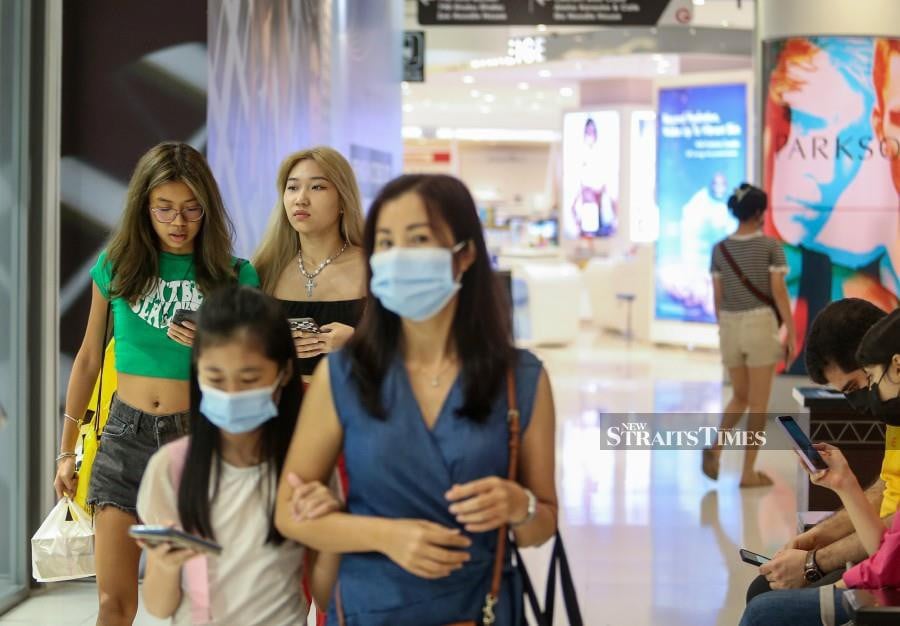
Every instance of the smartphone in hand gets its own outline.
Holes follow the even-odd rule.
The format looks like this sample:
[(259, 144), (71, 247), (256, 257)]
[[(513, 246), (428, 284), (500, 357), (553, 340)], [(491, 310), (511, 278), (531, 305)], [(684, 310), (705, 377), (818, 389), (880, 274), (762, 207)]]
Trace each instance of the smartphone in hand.
[(814, 447), (812, 442), (809, 438), (802, 430), (792, 416), (780, 416), (775, 419), (784, 429), (792, 440), (794, 447), (799, 453), (803, 462), (811, 473), (815, 474), (828, 469), (828, 465)]
[(741, 548), (739, 552), (741, 558), (744, 562), (755, 566), (759, 566), (763, 565), (771, 560), (771, 558)]
[(188, 309), (178, 309), (173, 316), (170, 323), (175, 325), (184, 326), (184, 322), (187, 321), (191, 322), (192, 324), (196, 324), (197, 313)]
[(132, 525), (129, 530), (129, 535), (133, 538), (138, 539), (153, 547), (164, 543), (168, 543), (177, 548), (188, 549), (207, 554), (217, 555), (222, 552), (222, 547), (215, 542), (167, 526), (157, 525)]
[(317, 334), (326, 333), (330, 331), (321, 329), (314, 319), (306, 317), (308, 318), (291, 318), (288, 320), (291, 330)]

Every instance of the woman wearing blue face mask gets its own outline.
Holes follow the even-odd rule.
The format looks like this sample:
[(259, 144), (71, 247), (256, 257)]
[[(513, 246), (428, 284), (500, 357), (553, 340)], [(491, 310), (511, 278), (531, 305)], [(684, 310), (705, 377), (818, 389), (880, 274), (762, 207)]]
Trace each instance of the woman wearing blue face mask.
[[(557, 511), (554, 477), (555, 419), (549, 379), (533, 354), (513, 348), (508, 311), (495, 281), (472, 197), (461, 182), (449, 176), (409, 175), (386, 184), (369, 212), (363, 241), (369, 261), (369, 305), (351, 342), (316, 368), (282, 477), (276, 508), (276, 527), (286, 536), (323, 551), (343, 553), (337, 590), (329, 612), (329, 623), (402, 626), (407, 625), (469, 623), (481, 619), (486, 596), (492, 588), (495, 555), (501, 554), (502, 576), (492, 624), (519, 624), (522, 616), (521, 585), (505, 550), (498, 550), (498, 529), (512, 526), (519, 546), (539, 545), (555, 534)], [(345, 454), (351, 487), (345, 513), (332, 513), (316, 520), (297, 521), (291, 482), (327, 480), (341, 451)], [(510, 427), (507, 422), (509, 372), (520, 416), (518, 478), (508, 481)]]
[[(196, 623), (282, 625), (305, 623), (309, 607), (300, 589), (305, 557), (311, 571), (310, 578), (316, 601), (326, 605), (337, 567), (336, 557), (305, 555), (303, 546), (283, 537), (273, 524), (277, 477), (282, 469), (299, 410), (302, 394), (289, 327), (278, 304), (255, 289), (232, 287), (213, 293), (201, 307), (194, 344), (191, 404), (193, 417), (190, 436), (167, 445), (151, 458), (138, 493), (137, 510), (143, 523), (173, 525), (221, 544), (224, 551), (217, 557), (198, 556), (195, 552), (164, 545), (150, 549), (143, 589), (144, 601), (151, 614), (161, 618), (172, 618), (175, 625)], [(338, 509), (339, 504), (322, 484), (304, 484), (302, 491), (304, 511), (314, 516)]]

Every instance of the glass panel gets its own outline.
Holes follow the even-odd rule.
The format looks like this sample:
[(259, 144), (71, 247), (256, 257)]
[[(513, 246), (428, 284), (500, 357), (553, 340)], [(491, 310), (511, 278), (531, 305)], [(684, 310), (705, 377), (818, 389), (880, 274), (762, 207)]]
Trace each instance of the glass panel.
[(0, 0), (0, 85), (4, 86), (0, 91), (0, 611), (20, 592), (24, 590), (26, 581), (25, 491), (24, 484), (25, 458), (23, 440), (25, 426), (23, 408), (25, 377), (23, 312), (26, 300), (24, 285), (24, 228), (26, 213), (22, 173), (22, 139), (25, 129), (21, 104), (23, 67), (22, 50), (22, 0)]

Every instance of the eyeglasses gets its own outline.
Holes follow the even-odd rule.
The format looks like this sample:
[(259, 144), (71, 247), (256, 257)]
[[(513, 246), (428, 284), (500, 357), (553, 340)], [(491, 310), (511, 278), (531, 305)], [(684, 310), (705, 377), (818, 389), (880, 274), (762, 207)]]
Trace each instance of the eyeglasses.
[(162, 208), (150, 208), (158, 222), (163, 223), (172, 223), (179, 214), (188, 222), (196, 222), (201, 220), (204, 215), (204, 209), (201, 207), (190, 207), (176, 210), (176, 209), (166, 207)]

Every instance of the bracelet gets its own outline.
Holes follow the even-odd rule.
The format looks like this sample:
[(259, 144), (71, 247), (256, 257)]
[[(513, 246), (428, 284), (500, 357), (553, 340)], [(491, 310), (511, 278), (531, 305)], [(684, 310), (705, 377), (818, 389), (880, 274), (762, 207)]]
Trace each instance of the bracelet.
[(65, 419), (71, 421), (76, 424), (80, 426), (80, 420), (77, 419), (66, 413), (63, 414), (65, 415), (63, 415)]
[(76, 458), (76, 455), (77, 456), (75, 452), (61, 452), (56, 458), (56, 462), (58, 463), (62, 460), (68, 458)]
[(513, 522), (509, 526), (513, 528), (519, 527), (529, 523), (534, 519), (537, 513), (537, 506), (538, 502), (536, 497), (531, 490), (522, 487), (528, 498), (527, 514), (525, 518), (519, 521)]

